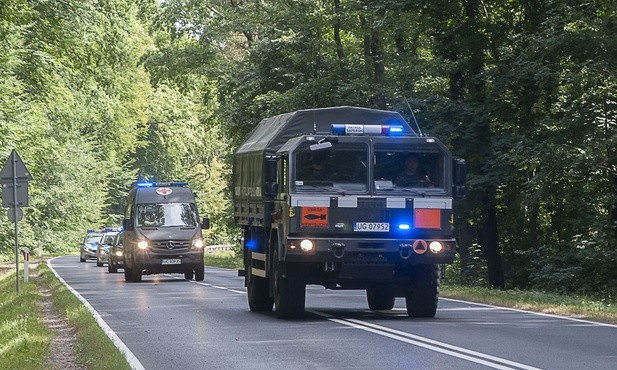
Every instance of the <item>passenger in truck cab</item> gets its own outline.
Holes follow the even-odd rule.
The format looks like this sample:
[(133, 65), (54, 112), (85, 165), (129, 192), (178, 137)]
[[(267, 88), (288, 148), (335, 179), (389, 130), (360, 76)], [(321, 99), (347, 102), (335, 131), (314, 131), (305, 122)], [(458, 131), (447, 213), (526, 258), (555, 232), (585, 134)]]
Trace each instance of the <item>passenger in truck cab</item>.
[(304, 176), (303, 177), (303, 181), (323, 181), (328, 179), (329, 175), (326, 168), (326, 155), (312, 155), (308, 168), (303, 171)]
[(430, 180), (427, 174), (421, 169), (420, 165), (420, 161), (417, 155), (411, 154), (406, 157), (404, 170), (398, 175), (394, 182), (396, 186), (406, 187), (410, 186), (421, 187), (433, 187), (434, 185)]

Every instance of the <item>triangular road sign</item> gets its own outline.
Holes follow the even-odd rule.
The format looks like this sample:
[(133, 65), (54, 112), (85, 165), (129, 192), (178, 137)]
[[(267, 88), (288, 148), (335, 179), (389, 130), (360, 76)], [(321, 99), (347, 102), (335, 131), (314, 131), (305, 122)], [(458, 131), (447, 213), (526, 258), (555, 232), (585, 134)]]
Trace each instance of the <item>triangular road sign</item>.
[(18, 153), (13, 149), (7, 161), (4, 166), (0, 172), (0, 182), (4, 183), (13, 182), (14, 167), (15, 169), (15, 177), (18, 182), (31, 181), (32, 177)]

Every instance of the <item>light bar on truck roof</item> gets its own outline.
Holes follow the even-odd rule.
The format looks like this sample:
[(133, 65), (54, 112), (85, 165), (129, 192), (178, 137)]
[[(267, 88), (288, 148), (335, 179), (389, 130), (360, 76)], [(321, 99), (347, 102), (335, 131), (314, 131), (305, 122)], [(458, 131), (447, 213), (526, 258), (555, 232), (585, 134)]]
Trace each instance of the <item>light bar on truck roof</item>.
[(395, 136), (399, 136), (404, 134), (404, 130), (403, 126), (397, 125), (374, 125), (352, 124), (331, 124), (331, 132), (336, 135), (372, 135)]

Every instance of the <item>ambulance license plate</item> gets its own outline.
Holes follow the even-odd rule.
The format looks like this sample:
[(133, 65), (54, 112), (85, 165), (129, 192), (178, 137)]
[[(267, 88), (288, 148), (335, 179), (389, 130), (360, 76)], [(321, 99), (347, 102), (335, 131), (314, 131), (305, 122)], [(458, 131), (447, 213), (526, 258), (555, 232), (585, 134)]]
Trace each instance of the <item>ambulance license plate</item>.
[(176, 265), (181, 264), (181, 259), (177, 258), (179, 259), (162, 259), (161, 264), (164, 265)]
[(389, 223), (362, 222), (357, 222), (355, 223), (354, 224), (354, 231), (357, 232), (389, 232)]

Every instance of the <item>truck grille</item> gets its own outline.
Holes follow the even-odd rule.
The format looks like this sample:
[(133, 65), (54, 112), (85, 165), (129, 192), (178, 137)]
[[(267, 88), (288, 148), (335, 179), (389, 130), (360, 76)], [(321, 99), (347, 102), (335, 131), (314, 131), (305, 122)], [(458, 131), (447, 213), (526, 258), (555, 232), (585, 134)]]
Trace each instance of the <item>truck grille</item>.
[(151, 245), (153, 250), (159, 252), (184, 252), (188, 251), (191, 245), (191, 242), (186, 240), (162, 240), (158, 241), (151, 241)]

